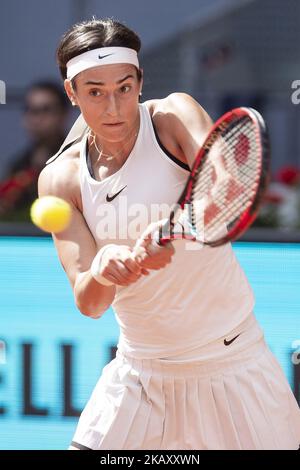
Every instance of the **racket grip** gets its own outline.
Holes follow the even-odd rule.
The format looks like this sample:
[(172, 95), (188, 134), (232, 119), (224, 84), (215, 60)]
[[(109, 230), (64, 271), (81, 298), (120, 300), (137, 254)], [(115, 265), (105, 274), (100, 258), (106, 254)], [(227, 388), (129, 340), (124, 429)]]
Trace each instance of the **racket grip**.
[(158, 230), (156, 230), (153, 235), (153, 240), (152, 242), (154, 245), (163, 246), (163, 245), (160, 240), (160, 231)]
[(161, 238), (161, 234), (162, 234), (161, 230), (158, 230), (154, 232), (153, 237), (152, 243), (155, 247), (156, 246), (162, 247), (166, 245), (170, 240), (165, 239), (165, 240)]

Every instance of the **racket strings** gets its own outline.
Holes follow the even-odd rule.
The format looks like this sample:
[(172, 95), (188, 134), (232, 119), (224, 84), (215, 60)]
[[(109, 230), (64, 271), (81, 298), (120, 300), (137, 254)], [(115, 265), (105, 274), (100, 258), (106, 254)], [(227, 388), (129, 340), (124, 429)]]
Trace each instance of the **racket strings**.
[(260, 152), (256, 129), (250, 118), (244, 118), (226, 130), (212, 145), (195, 177), (191, 200), (192, 204), (187, 208), (193, 229), (197, 232), (198, 238), (205, 240), (212, 241), (220, 236), (220, 232), (225, 232), (231, 228), (252, 203), (255, 196), (261, 168), (257, 156)]

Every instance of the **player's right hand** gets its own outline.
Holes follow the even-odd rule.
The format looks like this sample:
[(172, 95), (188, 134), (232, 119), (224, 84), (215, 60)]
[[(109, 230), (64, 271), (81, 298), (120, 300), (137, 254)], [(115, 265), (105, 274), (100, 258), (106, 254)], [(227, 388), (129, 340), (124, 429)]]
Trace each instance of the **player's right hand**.
[(140, 266), (138, 262), (133, 259), (131, 247), (124, 245), (116, 245), (112, 244), (106, 248), (101, 258), (101, 266), (99, 266), (99, 272), (102, 276), (116, 285), (127, 286), (135, 282), (141, 278), (141, 276), (149, 274), (148, 270)]
[(142, 268), (149, 269), (158, 270), (165, 267), (167, 264), (171, 263), (172, 257), (174, 255), (175, 251), (173, 244), (170, 242), (163, 246), (161, 246), (154, 242), (155, 238), (155, 234), (164, 222), (164, 220), (160, 220), (160, 221), (149, 224), (149, 225), (136, 243), (133, 252), (134, 258), (139, 264)]

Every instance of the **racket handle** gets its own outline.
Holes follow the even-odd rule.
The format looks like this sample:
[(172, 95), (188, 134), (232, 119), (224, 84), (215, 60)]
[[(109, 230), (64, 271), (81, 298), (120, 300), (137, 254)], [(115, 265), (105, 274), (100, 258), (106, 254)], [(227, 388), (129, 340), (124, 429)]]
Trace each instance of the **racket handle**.
[[(161, 248), (167, 244), (170, 240), (166, 238), (164, 240), (162, 236), (164, 232), (165, 234), (165, 229), (168, 225), (167, 226), (168, 219), (164, 219), (163, 224), (159, 228), (155, 228), (151, 231), (148, 233), (151, 233), (151, 238), (150, 243), (155, 249), (155, 247), (159, 247)], [(143, 235), (136, 243), (133, 249), (134, 256), (138, 256), (140, 248), (140, 244), (144, 243), (143, 242)]]
[(154, 232), (153, 237), (152, 244), (156, 246), (162, 247), (166, 245), (166, 244), (171, 241), (168, 239), (162, 239), (162, 235), (164, 232), (164, 228), (162, 225), (162, 227)]
[(158, 230), (156, 230), (153, 235), (153, 239), (152, 244), (160, 246), (163, 246), (163, 244), (160, 240), (160, 231)]

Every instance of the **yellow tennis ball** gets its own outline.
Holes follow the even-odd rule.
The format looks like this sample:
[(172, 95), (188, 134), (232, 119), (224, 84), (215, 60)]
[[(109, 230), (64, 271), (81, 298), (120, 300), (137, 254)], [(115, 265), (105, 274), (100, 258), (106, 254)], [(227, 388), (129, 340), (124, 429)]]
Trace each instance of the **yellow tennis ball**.
[(71, 219), (72, 212), (70, 204), (65, 200), (55, 196), (43, 196), (43, 197), (36, 199), (32, 205), (30, 213), (33, 223), (41, 229), (47, 232), (58, 233), (66, 229), (70, 223)]

